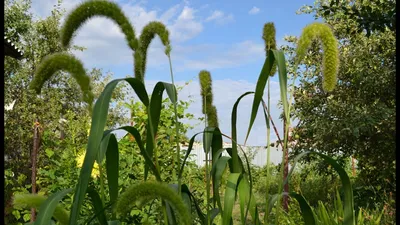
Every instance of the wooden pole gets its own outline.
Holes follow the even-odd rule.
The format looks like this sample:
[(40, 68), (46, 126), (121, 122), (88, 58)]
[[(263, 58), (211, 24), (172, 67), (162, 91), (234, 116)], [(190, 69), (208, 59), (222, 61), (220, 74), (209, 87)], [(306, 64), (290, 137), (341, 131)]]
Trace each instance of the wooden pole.
[[(39, 125), (38, 119), (36, 119), (34, 125), (34, 133), (33, 150), (31, 155), (32, 171), (31, 181), (32, 183), (32, 194), (35, 194), (37, 190), (36, 189), (36, 171), (37, 157), (39, 146), (40, 138), (39, 133), (39, 129), (40, 123)], [(36, 217), (36, 212), (34, 208), (31, 208), (31, 222), (34, 222)]]
[(356, 176), (355, 162), (355, 161), (354, 157), (350, 157), (352, 158), (352, 172), (353, 174), (351, 175)]

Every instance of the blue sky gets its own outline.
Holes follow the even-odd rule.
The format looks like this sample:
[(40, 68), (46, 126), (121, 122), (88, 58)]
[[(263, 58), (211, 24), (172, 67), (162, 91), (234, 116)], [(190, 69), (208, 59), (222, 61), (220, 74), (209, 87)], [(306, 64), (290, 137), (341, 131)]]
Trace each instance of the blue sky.
[[(210, 71), (213, 79), (214, 101), (219, 114), (220, 126), (224, 133), (230, 134), (230, 116), (233, 104), (242, 93), (254, 90), (265, 56), (262, 35), (263, 24), (267, 22), (275, 22), (278, 45), (284, 44), (283, 39), (285, 35), (292, 35), (299, 36), (303, 27), (314, 21), (313, 15), (297, 15), (296, 11), (303, 5), (314, 5), (312, 0), (299, 1), (295, 0), (267, 1), (203, 1), (197, 0), (175, 1), (133, 1), (125, 0), (117, 2), (133, 24), (138, 35), (147, 23), (154, 20), (162, 21), (169, 28), (172, 47), (172, 57), (174, 74), (178, 85), (182, 85), (186, 82), (191, 81), (179, 94), (179, 98), (185, 100), (191, 98), (194, 102), (187, 111), (201, 117), (201, 103), (197, 76), (200, 70), (205, 69)], [(81, 59), (87, 69), (95, 67), (102, 68), (104, 72), (110, 71), (114, 74), (114, 78), (124, 77), (133, 74), (133, 60), (132, 53), (127, 46), (122, 33), (114, 23), (104, 18), (96, 18), (91, 20), (79, 30), (73, 42), (88, 48), (83, 52), (73, 52), (77, 57)], [(152, 43), (149, 50), (146, 77), (146, 85), (150, 90), (158, 80), (170, 82), (168, 60), (164, 53), (164, 49), (157, 37)], [(239, 143), (242, 143), (247, 129), (252, 98), (248, 97), (239, 107), (239, 119), (238, 130)], [(262, 124), (263, 120), (260, 113), (248, 142), (249, 145), (265, 145), (266, 126)], [(272, 80), (272, 115), (280, 131), (282, 126), (278, 118), (280, 111), (276, 105), (279, 99), (279, 87), (277, 75)], [(42, 17), (49, 15), (57, 0), (34, 0), (32, 9), (34, 13)], [(79, 0), (67, 0), (62, 5), (68, 11), (79, 3)], [(201, 128), (188, 132), (188, 136), (201, 130)], [(277, 139), (272, 133), (272, 140)]]

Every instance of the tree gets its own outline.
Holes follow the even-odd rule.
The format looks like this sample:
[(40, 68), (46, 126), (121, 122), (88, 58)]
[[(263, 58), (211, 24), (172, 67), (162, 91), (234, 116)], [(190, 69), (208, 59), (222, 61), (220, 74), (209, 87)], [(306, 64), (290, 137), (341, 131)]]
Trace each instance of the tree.
[[(42, 131), (41, 135), (42, 139), (38, 154), (38, 193), (54, 192), (66, 182), (60, 182), (60, 186), (46, 186), (55, 182), (51, 177), (60, 175), (54, 169), (58, 166), (65, 169), (65, 177), (71, 177), (74, 171), (66, 172), (75, 164), (73, 156), (75, 148), (79, 150), (86, 142), (90, 118), (85, 104), (82, 100), (82, 95), (77, 83), (69, 74), (59, 73), (44, 84), (41, 95), (31, 92), (28, 87), (36, 68), (45, 56), (63, 50), (59, 42), (60, 37), (59, 32), (60, 19), (64, 12), (60, 7), (61, 2), (56, 5), (49, 17), (34, 21), (32, 14), (28, 12), (31, 6), (31, 1), (20, 1), (6, 0), (5, 5), (5, 34), (24, 51), (24, 59), (19, 61), (7, 56), (4, 61), (5, 105), (15, 101), (13, 108), (5, 112), (5, 147), (4, 151), (5, 159), (5, 224), (14, 224), (27, 221), (29, 212), (13, 209), (10, 204), (12, 196), (18, 192), (29, 193), (31, 187), (30, 156), (33, 140), (33, 125), (36, 117), (39, 121)], [(101, 70), (93, 69), (89, 73), (96, 98), (111, 77), (110, 73), (106, 78)], [(108, 122), (109, 127), (115, 126), (117, 121), (121, 123), (127, 122), (123, 118), (124, 112), (120, 107), (116, 106), (111, 109)], [(117, 100), (125, 96), (121, 86), (113, 97)], [(59, 141), (61, 129), (65, 132), (65, 141)], [(73, 46), (66, 51), (73, 49), (82, 49), (81, 47)], [(71, 159), (61, 166), (62, 159)], [(69, 186), (73, 180), (65, 179)], [(62, 124), (61, 116), (67, 120)], [(57, 161), (49, 160), (51, 154), (53, 158)], [(43, 173), (50, 168), (48, 174)]]
[[(337, 4), (333, 0), (331, 1), (317, 1), (314, 7), (306, 6), (300, 11), (304, 13), (315, 13), (316, 17), (324, 19), (333, 29), (340, 42), (340, 53), (341, 61), (339, 71), (337, 88), (332, 92), (328, 93), (323, 90), (321, 75), (314, 78), (315, 74), (321, 74), (321, 68), (316, 66), (321, 59), (321, 55), (317, 48), (312, 48), (307, 54), (303, 64), (305, 69), (301, 70), (300, 84), (294, 91), (295, 103), (295, 115), (299, 121), (294, 134), (300, 139), (294, 149), (294, 154), (307, 150), (315, 150), (333, 155), (344, 161), (344, 159), (353, 156), (358, 160), (359, 176), (364, 185), (371, 185), (379, 188), (378, 195), (383, 197), (385, 192), (391, 192), (395, 194), (395, 132), (395, 110), (396, 64), (395, 44), (395, 29), (388, 21), (388, 16), (393, 14), (392, 9), (387, 5), (394, 5), (394, 1), (388, 1), (381, 5), (373, 1), (339, 1), (341, 7), (336, 7), (332, 10), (328, 10), (327, 6)], [(355, 16), (349, 15), (349, 9), (369, 12), (369, 14), (360, 13)], [(372, 27), (364, 29), (366, 19)], [(372, 24), (371, 20), (381, 25), (379, 29)], [(292, 43), (296, 43), (296, 38), (290, 38)], [(313, 45), (317, 47), (318, 42)], [(382, 23), (378, 21), (387, 21)], [(295, 70), (300, 68), (291, 68)]]

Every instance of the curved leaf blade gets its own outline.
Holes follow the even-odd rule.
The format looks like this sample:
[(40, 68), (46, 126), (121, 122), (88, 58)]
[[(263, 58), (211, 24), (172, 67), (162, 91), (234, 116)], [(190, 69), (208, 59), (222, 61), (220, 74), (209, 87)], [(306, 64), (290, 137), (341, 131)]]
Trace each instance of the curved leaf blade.
[(99, 152), (99, 149), (107, 119), (109, 106), (112, 94), (117, 84), (121, 81), (127, 81), (131, 86), (135, 92), (145, 105), (148, 104), (148, 98), (146, 90), (143, 83), (142, 83), (135, 78), (125, 78), (123, 79), (118, 79), (114, 80), (107, 84), (94, 106), (92, 117), (92, 121), (86, 153), (78, 181), (76, 186), (74, 198), (70, 216), (70, 225), (75, 225), (78, 219), (80, 210), (83, 203), (94, 163)]
[(47, 225), (51, 223), (51, 219), (56, 208), (59, 203), (65, 196), (66, 195), (73, 190), (71, 187), (70, 189), (66, 189), (55, 193), (50, 196), (44, 201), (40, 207), (38, 215), (34, 224), (37, 225)]
[(108, 225), (106, 216), (103, 209), (103, 204), (99, 195), (96, 190), (92, 187), (89, 187), (87, 191), (88, 194), (94, 208), (95, 214), (100, 224), (101, 225)]

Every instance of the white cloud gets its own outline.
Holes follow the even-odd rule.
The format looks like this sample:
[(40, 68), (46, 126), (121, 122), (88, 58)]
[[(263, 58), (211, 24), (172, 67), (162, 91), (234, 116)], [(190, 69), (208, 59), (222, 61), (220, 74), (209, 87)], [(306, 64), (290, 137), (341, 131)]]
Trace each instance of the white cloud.
[(252, 41), (245, 41), (226, 46), (215, 46), (213, 47), (215, 54), (212, 55), (208, 54), (209, 49), (205, 49), (197, 51), (197, 58), (182, 59), (182, 64), (178, 65), (177, 70), (181, 71), (186, 69), (197, 70), (205, 68), (211, 69), (215, 69), (240, 66), (249, 63), (253, 62), (261, 57), (264, 57), (264, 47), (262, 43), (256, 43)]
[(260, 9), (254, 6), (253, 7), (248, 13), (251, 15), (254, 15), (259, 13), (260, 11)]
[(167, 25), (171, 35), (171, 42), (183, 42), (195, 37), (196, 36), (201, 33), (203, 29), (203, 24), (202, 26), (201, 22), (196, 21), (195, 16), (194, 17), (195, 12), (194, 9), (187, 6), (184, 6), (184, 7), (181, 13), (177, 19), (175, 20), (173, 24), (169, 26)]
[[(113, 65), (120, 65), (131, 64), (133, 60), (132, 53), (128, 46), (123, 34), (118, 26), (112, 21), (108, 19), (100, 17), (96, 17), (91, 19), (78, 30), (72, 44), (83, 46), (87, 48), (84, 52), (75, 51), (74, 54), (83, 61), (88, 68), (93, 67), (105, 67)], [(139, 36), (141, 31), (146, 24), (151, 21), (162, 21), (167, 27), (170, 33), (170, 37), (173, 47), (177, 46), (199, 35), (203, 30), (202, 22), (195, 15), (196, 11), (190, 7), (188, 3), (177, 4), (162, 12), (155, 10), (150, 10), (146, 9), (146, 2), (140, 2), (136, 3), (128, 2), (119, 5), (134, 27), (137, 36)], [(152, 58), (148, 62), (149, 66), (159, 65), (167, 62), (165, 59), (164, 48), (157, 36), (150, 46), (148, 54)], [(50, 15), (53, 7), (57, 2), (57, 0), (39, 0), (32, 3), (32, 12), (43, 18)], [(62, 8), (65, 8), (68, 14), (70, 10), (77, 6), (80, 1), (76, 0), (62, 2)]]
[(234, 19), (233, 14), (226, 15), (224, 12), (217, 10), (215, 10), (210, 16), (205, 19), (205, 22), (215, 21), (218, 24), (225, 24), (234, 21)]

